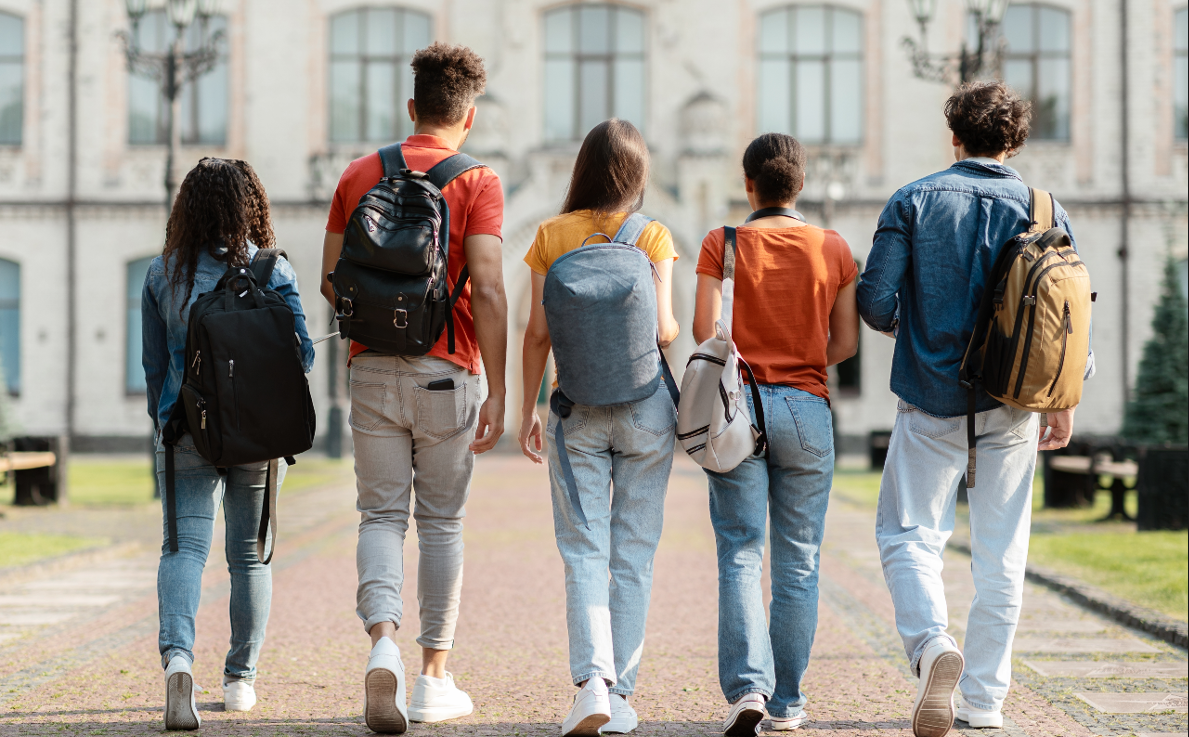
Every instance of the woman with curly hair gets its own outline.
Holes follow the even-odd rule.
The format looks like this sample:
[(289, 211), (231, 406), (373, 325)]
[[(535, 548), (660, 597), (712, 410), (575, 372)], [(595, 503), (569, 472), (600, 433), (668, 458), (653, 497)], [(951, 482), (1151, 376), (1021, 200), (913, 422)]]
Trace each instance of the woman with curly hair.
[[(199, 455), (188, 433), (175, 446), (177, 553), (164, 542), (158, 571), (159, 647), (166, 673), (165, 729), (197, 729), (201, 721), (196, 710), (192, 672), (195, 620), (201, 596), (203, 570), (211, 547), (216, 511), (222, 502), (226, 524), (225, 550), (231, 579), (230, 621), (232, 638), (223, 673), (224, 705), (228, 711), (249, 711), (256, 702), (254, 687), (257, 659), (263, 642), (271, 600), (271, 569), (258, 561), (256, 547), (257, 525), (266, 496), (266, 462), (219, 470)], [(267, 196), (254, 171), (246, 162), (204, 157), (183, 181), (168, 222), (163, 254), (151, 262), (142, 292), (142, 361), (146, 373), (149, 414), (154, 419), (158, 481), (164, 489), (165, 449), (160, 435), (177, 400), (184, 377), (185, 349), (189, 311), (198, 296), (211, 290), (230, 267), (247, 267), (259, 249), (275, 245)], [(294, 270), (285, 259), (278, 260), (267, 287), (281, 294), (294, 313), (304, 369), (309, 372), (315, 355), (306, 328)], [(281, 460), (278, 484), (283, 481), (286, 464)]]

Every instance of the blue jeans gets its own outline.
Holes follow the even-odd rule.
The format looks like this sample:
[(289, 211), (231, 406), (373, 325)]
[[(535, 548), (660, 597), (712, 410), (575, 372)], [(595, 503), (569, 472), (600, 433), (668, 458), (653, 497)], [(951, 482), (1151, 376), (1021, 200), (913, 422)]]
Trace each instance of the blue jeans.
[[(759, 693), (768, 699), (767, 710), (772, 717), (785, 718), (801, 713), (807, 700), (801, 689), (801, 680), (808, 665), (817, 623), (819, 554), (834, 466), (832, 419), (828, 403), (815, 395), (783, 385), (760, 385), (769, 441), (769, 458), (754, 455), (728, 473), (708, 472), (710, 513), (717, 544), (719, 575), (719, 607), (718, 652), (720, 685), (728, 701), (733, 702), (746, 693)], [(761, 578), (766, 526), (771, 516), (771, 588), (770, 625), (766, 620)], [(752, 399), (748, 392), (748, 405), (754, 415)]]
[[(226, 531), (225, 552), (231, 579), (230, 607), (231, 641), (223, 673), (234, 678), (255, 679), (256, 664), (264, 639), (272, 595), (271, 568), (258, 562), (256, 540), (262, 506), (266, 500), (266, 463), (228, 468), (225, 476), (198, 454), (190, 436), (186, 434), (175, 448), (175, 475), (178, 552), (169, 551), (166, 509), (165, 447), (159, 442), (156, 449), (157, 476), (162, 492), (163, 524), (162, 552), (158, 570), (159, 646), (164, 668), (176, 654), (194, 662), (195, 620), (200, 603), (203, 571), (211, 546), (217, 509), (223, 502)], [(278, 486), (283, 481), (287, 466), (280, 460)]]
[[(977, 454), (976, 486), (968, 490), (972, 557), (971, 566), (976, 593), (969, 613), (964, 645), (965, 667), (959, 686), (968, 703), (980, 709), (999, 710), (1007, 694), (1011, 675), (1011, 647), (1020, 613), (1029, 536), (1032, 488), (1038, 433), (1038, 415), (1004, 406), (976, 414)], [(966, 417), (935, 418), (900, 400), (881, 483), (875, 530), (884, 572), (893, 601), (897, 625), (913, 672), (917, 672), (919, 659), (931, 640), (947, 638), (948, 612), (942, 578), (942, 554), (953, 531), (957, 488), (967, 466)]]
[(641, 658), (652, 583), (653, 559), (662, 532), (664, 504), (674, 453), (676, 413), (663, 381), (652, 396), (638, 402), (602, 407), (575, 405), (569, 418), (563, 421), (567, 451), (589, 528), (582, 525), (573, 509), (559, 463), (554, 438), (557, 416), (551, 412), (546, 430), (557, 547), (564, 561), (571, 675), (576, 686), (592, 677), (602, 677), (612, 685), (611, 692), (631, 696)]

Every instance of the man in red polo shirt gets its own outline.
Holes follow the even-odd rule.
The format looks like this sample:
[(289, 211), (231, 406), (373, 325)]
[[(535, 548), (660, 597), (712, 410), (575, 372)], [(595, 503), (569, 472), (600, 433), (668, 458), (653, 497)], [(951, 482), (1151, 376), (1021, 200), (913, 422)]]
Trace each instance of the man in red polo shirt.
[[(455, 307), (456, 350), (449, 354), (446, 333), (425, 357), (386, 356), (353, 341), (350, 349), (351, 413), (359, 512), (357, 612), (373, 642), (365, 677), (365, 720), (376, 732), (403, 733), (409, 721), (435, 722), (471, 714), (472, 703), (444, 667), (453, 644), (461, 591), (463, 554), (462, 521), (476, 454), (492, 449), (504, 430), (507, 304), (502, 275), (502, 237), (503, 196), (500, 180), (489, 168), (477, 168), (460, 175), (442, 190), (450, 211), (448, 277), (452, 289), (464, 265), (469, 265), (470, 281)], [(474, 100), (484, 89), (486, 76), (482, 60), (469, 48), (436, 43), (413, 55), (414, 98), (407, 102), (415, 133), (401, 145), (409, 168), (424, 172), (458, 151), (472, 128), (476, 112)], [(404, 669), (394, 637), (402, 618), (403, 548), (411, 504), (419, 539), (418, 595), (423, 666), (406, 709)], [(352, 162), (342, 175), (331, 208), (324, 241), (322, 294), (334, 305), (333, 289), (325, 278), (339, 260), (346, 224), (358, 201), (384, 176), (378, 152)], [(479, 406), (480, 354), (487, 372), (488, 398)], [(426, 390), (429, 383), (453, 381), (453, 390)]]

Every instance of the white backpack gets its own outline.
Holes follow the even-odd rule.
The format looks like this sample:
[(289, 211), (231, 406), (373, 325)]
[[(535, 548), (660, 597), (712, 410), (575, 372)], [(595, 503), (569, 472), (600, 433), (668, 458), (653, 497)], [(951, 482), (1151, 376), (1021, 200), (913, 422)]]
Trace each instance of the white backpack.
[[(738, 353), (730, 332), (733, 316), (736, 228), (726, 227), (724, 231), (724, 251), (722, 293), (722, 317), (716, 324), (716, 335), (702, 343), (690, 357), (682, 381), (676, 436), (686, 452), (703, 468), (720, 473), (732, 470), (750, 456), (767, 453), (767, 440), (762, 403), (757, 383), (751, 369)], [(747, 373), (759, 427), (752, 424), (742, 387), (740, 369)]]

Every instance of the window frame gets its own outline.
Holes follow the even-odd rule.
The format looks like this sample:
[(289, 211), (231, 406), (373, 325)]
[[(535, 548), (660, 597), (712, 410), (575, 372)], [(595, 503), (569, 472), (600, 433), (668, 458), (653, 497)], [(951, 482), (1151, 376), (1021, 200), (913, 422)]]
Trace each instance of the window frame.
[(15, 65), (19, 70), (18, 77), (20, 81), (19, 102), (18, 128), (16, 137), (14, 141), (6, 141), (0, 140), (0, 148), (19, 149), (24, 145), (25, 120), (27, 97), (27, 82), (26, 78), (27, 70), (27, 44), (25, 36), (27, 27), (26, 18), (18, 14), (5, 10), (0, 10), (0, 15), (7, 16), (20, 24), (20, 30), (21, 44), (19, 54), (0, 54), (0, 65)]
[[(413, 97), (413, 89), (407, 90), (407, 95), (401, 94), (405, 78), (403, 72), (411, 62), (412, 56), (418, 49), (404, 49), (404, 16), (412, 14), (423, 17), (428, 28), (428, 43), (433, 43), (435, 36), (435, 18), (433, 14), (420, 9), (397, 5), (384, 5), (368, 4), (346, 8), (326, 16), (327, 41), (326, 46), (326, 90), (327, 106), (326, 137), (329, 146), (339, 146), (390, 143), (394, 140), (402, 140), (412, 133), (412, 124), (404, 110), (404, 101)], [(354, 14), (364, 14), (375, 10), (394, 11), (400, 16), (401, 37), (397, 41), (395, 55), (382, 55), (365, 52), (367, 27), (362, 18), (358, 23), (359, 35), (357, 47), (353, 53), (335, 52), (333, 26), (337, 19)], [(368, 138), (367, 70), (371, 64), (391, 64), (395, 72), (394, 79), (396, 86), (393, 92), (396, 101), (395, 128), (390, 137), (374, 139)], [(333, 75), (336, 61), (353, 61), (360, 65), (358, 82), (359, 100), (356, 135), (348, 139), (336, 138), (333, 91), (334, 87)]]
[[(581, 76), (583, 62), (602, 62), (607, 70), (606, 107), (610, 117), (616, 117), (615, 105), (617, 81), (615, 71), (616, 61), (639, 61), (642, 69), (641, 92), (641, 120), (633, 122), (645, 136), (649, 121), (650, 77), (649, 60), (651, 56), (649, 29), (649, 15), (645, 9), (623, 3), (605, 2), (574, 2), (546, 9), (540, 16), (542, 47), (542, 73), (551, 59), (571, 61), (573, 68), (571, 112), (573, 122), (569, 136), (565, 138), (553, 138), (544, 122), (547, 118), (548, 98), (544, 77), (542, 80), (542, 101), (543, 141), (548, 146), (566, 146), (581, 142), (590, 129), (584, 130), (581, 118), (582, 85)], [(580, 42), (581, 30), (578, 11), (584, 8), (601, 8), (610, 10), (608, 25), (608, 51), (600, 53), (582, 51)], [(617, 50), (618, 23), (615, 16), (620, 12), (631, 12), (640, 16), (641, 28), (641, 50), (637, 52), (621, 52)], [(549, 51), (547, 34), (548, 16), (560, 12), (571, 13), (571, 51), (561, 52)]]
[[(767, 8), (757, 15), (757, 29), (762, 27), (765, 16), (811, 9), (823, 9), (826, 27), (822, 35), (829, 40), (829, 49), (820, 53), (808, 53), (793, 50), (791, 37), (789, 50), (784, 52), (763, 51), (760, 39), (756, 39), (756, 133), (769, 132), (761, 129), (759, 77), (760, 65), (766, 61), (784, 61), (789, 67), (789, 126), (791, 130), (774, 132), (788, 133), (807, 146), (858, 149), (864, 146), (867, 137), (866, 104), (867, 71), (866, 38), (866, 15), (863, 11), (845, 4), (826, 2), (788, 3)], [(821, 61), (823, 68), (823, 96), (821, 102), (825, 135), (821, 140), (805, 140), (796, 129), (797, 107), (796, 69), (800, 61)], [(859, 73), (859, 88), (857, 92), (859, 119), (859, 133), (856, 139), (842, 142), (834, 141), (832, 78), (835, 60), (857, 62)], [(857, 52), (836, 52), (833, 48), (833, 29), (834, 17), (837, 12), (849, 13), (857, 17), (859, 46)], [(790, 31), (793, 23), (789, 18)]]
[[(4, 371), (5, 386), (1, 388), (12, 397), (20, 397), (22, 390), (23, 373), (21, 369), (23, 349), (21, 332), (22, 312), (22, 286), (23, 270), (21, 262), (7, 257), (0, 256), (0, 269), (5, 265), (11, 265), (16, 271), (16, 293), (15, 297), (5, 299), (0, 297), (0, 310), (11, 309), (16, 311), (16, 351), (15, 362), (17, 371), (15, 383), (8, 373)], [(0, 367), (2, 367), (2, 352), (0, 352)]]
[[(1073, 133), (1074, 65), (1075, 29), (1073, 11), (1065, 7), (1046, 2), (1025, 2), (1011, 5), (1007, 12), (1014, 8), (1027, 8), (1030, 12), (1030, 32), (1034, 40), (1032, 49), (1027, 52), (1013, 52), (1005, 45), (1001, 63), (1013, 60), (1027, 60), (1030, 66), (1029, 90), (1026, 95), (1020, 90), (1016, 90), (1033, 104), (1033, 123), (1029, 143), (1041, 143), (1057, 145), (1068, 145), (1072, 143)], [(1038, 112), (1041, 107), (1038, 97), (1041, 77), (1040, 67), (1043, 59), (1064, 59), (1069, 67), (1066, 82), (1067, 100), (1069, 107), (1064, 129), (1058, 136), (1042, 137), (1037, 126)], [(1040, 47), (1040, 13), (1043, 9), (1062, 13), (1066, 21), (1069, 38), (1068, 48), (1063, 52), (1044, 51)], [(1001, 67), (999, 77), (1003, 76)]]
[[(1187, 37), (1185, 45), (1178, 47), (1177, 33), (1179, 25), (1183, 22), (1189, 24), (1189, 6), (1182, 6), (1173, 8), (1172, 70), (1173, 100), (1172, 108), (1173, 120), (1173, 138), (1176, 143), (1182, 146), (1189, 144), (1189, 100), (1186, 100), (1186, 107), (1178, 111), (1175, 97), (1177, 93), (1186, 94), (1184, 85), (1178, 83), (1177, 77), (1179, 65), (1184, 64), (1189, 68), (1189, 37)], [(1176, 118), (1181, 113), (1184, 117), (1179, 122)]]

